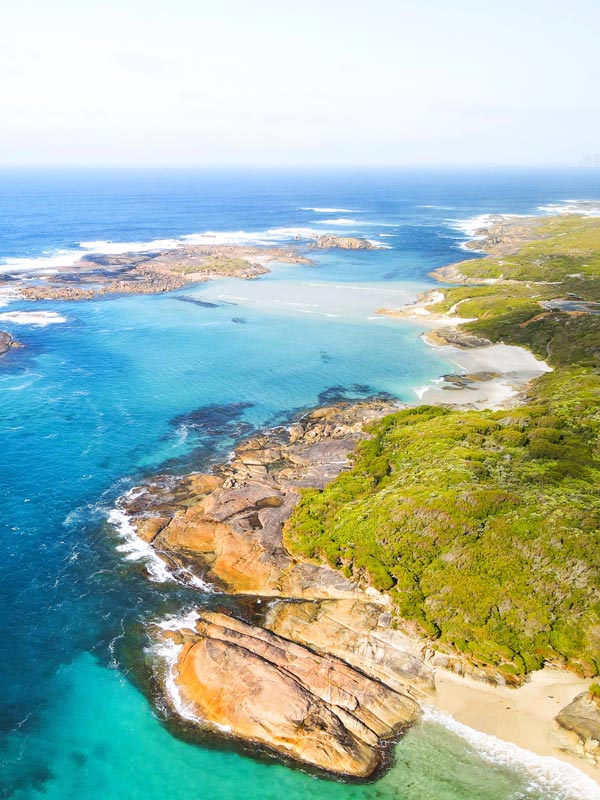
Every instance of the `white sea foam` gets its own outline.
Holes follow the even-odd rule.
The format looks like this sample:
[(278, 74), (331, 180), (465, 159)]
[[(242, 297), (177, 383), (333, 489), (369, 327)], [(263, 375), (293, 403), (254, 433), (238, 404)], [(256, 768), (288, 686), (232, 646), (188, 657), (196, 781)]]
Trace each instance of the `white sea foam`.
[(367, 239), (367, 243), (368, 242), (376, 249), (393, 249), (391, 245), (385, 243), (375, 239)]
[(496, 215), (486, 214), (480, 214), (478, 215), (464, 219), (449, 219), (445, 220), (448, 226), (452, 229), (460, 232), (471, 239), (483, 238), (483, 234), (476, 233), (481, 229), (486, 229), (492, 224), (493, 220)]
[[(216, 590), (212, 585), (193, 573), (189, 568), (181, 567), (174, 570), (170, 570), (151, 545), (140, 538), (127, 513), (119, 508), (113, 508), (109, 513), (107, 519), (124, 541), (116, 550), (124, 554), (125, 559), (129, 561), (140, 561), (145, 563), (150, 580), (157, 582), (172, 582), (183, 583), (206, 593), (212, 593)], [(132, 489), (124, 495), (129, 499), (133, 499), (141, 494), (143, 490), (137, 489)]]
[(305, 211), (309, 211), (317, 213), (365, 213), (359, 210), (353, 209), (344, 208), (324, 207), (303, 207), (297, 210)]
[[(168, 702), (178, 715), (186, 720), (228, 733), (231, 731), (230, 727), (207, 722), (195, 714), (190, 706), (183, 701), (176, 680), (177, 662), (182, 646), (167, 638), (155, 642), (147, 651), (154, 657), (159, 659), (163, 666), (164, 674), (162, 678), (165, 692)], [(152, 624), (164, 631), (179, 631), (187, 629), (194, 630), (199, 614), (194, 610), (188, 610), (179, 615), (169, 616)]]
[(7, 287), (0, 289), (0, 307), (8, 306), (12, 302), (19, 299), (19, 294), (18, 292)]
[(351, 218), (342, 217), (338, 218), (334, 218), (319, 220), (314, 220), (314, 224), (327, 225), (334, 227), (353, 226), (362, 228), (365, 227), (396, 227), (396, 223), (385, 222), (381, 221), (370, 221), (356, 220)]
[(551, 215), (577, 214), (594, 217), (600, 216), (600, 200), (572, 199), (567, 199), (558, 203), (554, 203), (538, 206), (538, 210)]
[[(361, 224), (360, 222), (354, 219), (350, 218), (341, 217), (339, 218), (335, 218), (319, 220), (314, 221), (318, 224), (338, 226), (347, 226), (352, 225), (356, 226)], [(362, 224), (368, 224), (363, 222)]]
[(129, 516), (123, 510), (116, 508), (110, 511), (107, 519), (124, 541), (122, 545), (117, 546), (116, 550), (122, 553), (127, 561), (143, 561), (146, 565), (150, 579), (156, 582), (165, 582), (174, 581), (175, 578), (161, 558), (156, 553), (152, 547), (138, 536)]
[[(163, 685), (168, 702), (178, 715), (184, 719), (197, 723), (202, 722), (183, 701), (175, 679), (177, 662), (182, 646), (167, 638), (162, 638), (150, 647), (148, 651), (154, 658), (158, 658), (162, 664), (164, 672)], [(193, 628), (198, 615), (195, 611), (179, 618), (171, 617), (155, 624), (164, 630), (177, 630), (188, 627)]]
[(67, 322), (67, 318), (55, 312), (46, 311), (14, 312), (5, 312), (0, 314), (0, 320), (20, 325), (29, 325), (43, 327), (52, 324), (57, 324)]
[(141, 253), (167, 249), (174, 249), (188, 245), (222, 245), (226, 244), (249, 245), (270, 245), (289, 242), (297, 238), (304, 239), (314, 238), (318, 233), (311, 228), (303, 227), (277, 227), (258, 232), (242, 231), (207, 231), (185, 235), (180, 238), (156, 239), (145, 241), (118, 242), (107, 240), (79, 241), (77, 248), (60, 250), (35, 257), (5, 258), (0, 265), (0, 272), (43, 272), (47, 273), (54, 268), (74, 266), (84, 256), (95, 254), (104, 255), (119, 255), (127, 253)]
[(457, 721), (450, 715), (432, 706), (424, 706), (423, 721), (441, 725), (469, 743), (486, 762), (508, 767), (523, 775), (528, 781), (527, 790), (538, 793), (543, 796), (550, 796), (555, 800), (600, 800), (600, 787), (590, 778), (573, 766), (550, 756), (540, 756), (513, 744), (473, 729)]

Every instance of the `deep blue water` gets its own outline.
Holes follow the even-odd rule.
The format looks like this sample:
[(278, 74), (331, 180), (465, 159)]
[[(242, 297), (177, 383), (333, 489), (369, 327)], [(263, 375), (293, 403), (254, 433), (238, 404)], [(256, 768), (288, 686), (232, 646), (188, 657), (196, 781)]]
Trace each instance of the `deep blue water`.
[[(143, 242), (213, 232), (236, 241), (292, 241), (297, 228), (362, 234), (388, 248), (373, 251), (312, 253), (316, 266), (274, 266), (270, 275), (253, 282), (223, 280), (165, 295), (115, 298), (76, 304), (11, 302), (0, 310), (0, 325), (26, 345), (0, 360), (1, 469), (0, 474), (0, 738), (0, 797), (28, 798), (245, 798), (459, 798), (574, 797), (522, 766), (495, 763), (483, 744), (475, 746), (438, 723), (425, 722), (398, 744), (394, 769), (374, 784), (354, 786), (316, 778), (272, 762), (239, 755), (228, 743), (191, 743), (171, 729), (153, 705), (149, 666), (144, 664), (143, 623), (203, 599), (185, 587), (146, 581), (143, 562), (127, 559), (105, 517), (117, 496), (153, 470), (199, 468), (226, 452), (238, 435), (286, 419), (294, 410), (318, 403), (323, 392), (353, 396), (380, 391), (414, 401), (414, 389), (448, 370), (450, 366), (420, 340), (417, 326), (375, 316), (377, 307), (405, 303), (430, 284), (429, 270), (464, 257), (455, 223), (483, 213), (525, 213), (571, 198), (600, 198), (599, 171), (528, 172), (386, 171), (333, 172), (9, 170), (0, 176), (0, 269), (18, 269), (20, 259), (51, 259), (59, 251), (74, 253), (83, 241), (108, 250), (119, 242)], [(2, 318), (2, 313), (52, 311), (60, 321), (42, 327)]]

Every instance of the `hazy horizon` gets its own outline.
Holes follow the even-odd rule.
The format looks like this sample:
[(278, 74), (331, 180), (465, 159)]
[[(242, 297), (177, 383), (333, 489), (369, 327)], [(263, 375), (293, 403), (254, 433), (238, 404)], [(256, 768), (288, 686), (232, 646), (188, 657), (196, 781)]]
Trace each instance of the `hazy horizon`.
[(516, 167), (578, 167), (583, 159), (600, 152), (600, 97), (597, 91), (600, 69), (595, 55), (600, 5), (592, 0), (573, 0), (567, 8), (554, 0), (507, 1), (500, 7), (487, 8), (472, 0), (414, 2), (375, 0), (366, 11), (357, 0), (295, 3), (259, 0), (250, 7), (239, 0), (225, 0), (218, 8), (185, 0), (158, 0), (151, 7), (140, 0), (77, 3), (72, 0), (57, 0), (51, 6), (36, 0), (27, 0), (4, 11), (0, 37), (0, 166), (279, 167)]

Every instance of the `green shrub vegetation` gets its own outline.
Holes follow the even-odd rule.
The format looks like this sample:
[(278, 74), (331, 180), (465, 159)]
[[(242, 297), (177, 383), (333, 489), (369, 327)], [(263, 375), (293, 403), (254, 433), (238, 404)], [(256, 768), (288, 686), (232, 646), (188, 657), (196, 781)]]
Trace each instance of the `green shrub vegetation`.
[[(600, 220), (585, 220), (578, 240), (579, 218), (552, 220), (544, 240), (526, 245), (519, 254), (519, 267), (527, 276), (527, 286), (510, 274), (510, 282), (481, 287), (463, 286), (450, 290), (443, 304), (450, 305), (466, 297), (459, 314), (479, 318), (466, 327), (493, 340), (521, 344), (546, 357), (555, 369), (534, 382), (523, 405), (503, 411), (461, 411), (429, 406), (410, 408), (388, 416), (371, 427), (371, 437), (357, 448), (351, 468), (322, 490), (306, 490), (286, 528), (286, 544), (307, 558), (322, 559), (390, 594), (401, 617), (416, 622), (426, 634), (479, 664), (490, 665), (517, 676), (538, 668), (547, 660), (565, 663), (590, 676), (600, 674), (600, 376), (598, 372), (600, 317), (590, 314), (574, 316), (559, 311), (522, 326), (543, 311), (536, 300), (549, 286), (532, 284), (525, 258), (540, 259), (540, 254), (561, 255), (554, 237), (565, 239), (572, 271), (584, 273), (583, 263), (598, 265), (585, 281), (593, 284), (600, 269)], [(563, 297), (560, 279), (546, 264), (543, 281), (553, 281), (551, 297)], [(468, 262), (473, 273), (479, 263), (485, 274), (487, 259)], [(591, 299), (583, 290), (578, 296)]]

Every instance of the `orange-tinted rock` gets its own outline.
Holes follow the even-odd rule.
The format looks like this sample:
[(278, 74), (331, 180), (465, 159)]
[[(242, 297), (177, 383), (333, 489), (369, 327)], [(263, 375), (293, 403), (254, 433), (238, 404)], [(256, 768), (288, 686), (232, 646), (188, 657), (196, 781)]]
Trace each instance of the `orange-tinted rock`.
[(362, 674), (337, 659), (323, 657), (302, 646), (223, 614), (204, 612), (197, 623), (197, 635), (189, 637), (179, 655), (176, 680), (181, 697), (195, 716), (238, 737), (266, 745), (304, 763), (341, 774), (367, 776), (375, 770), (381, 760), (380, 739), (389, 739), (418, 718), (419, 708), (413, 700)]

